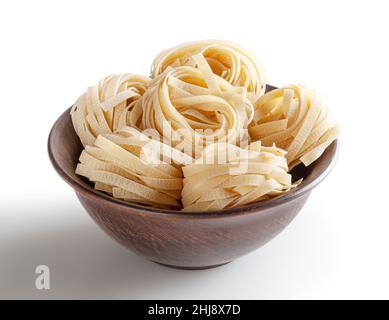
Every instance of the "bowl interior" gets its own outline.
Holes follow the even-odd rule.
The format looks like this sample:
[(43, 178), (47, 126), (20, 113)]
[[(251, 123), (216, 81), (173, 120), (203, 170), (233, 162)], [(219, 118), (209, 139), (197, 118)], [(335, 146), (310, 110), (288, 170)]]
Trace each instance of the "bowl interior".
[[(69, 108), (60, 117), (54, 125), (51, 131), (48, 142), (48, 150), (51, 161), (54, 167), (61, 177), (77, 191), (88, 197), (100, 197), (104, 198), (108, 201), (127, 206), (133, 209), (140, 209), (153, 212), (176, 213), (180, 211), (173, 210), (157, 209), (129, 203), (113, 198), (105, 193), (94, 190), (93, 185), (86, 179), (75, 174), (75, 170), (78, 162), (79, 156), (83, 148), (81, 143), (73, 128)], [(258, 211), (262, 207), (267, 207), (282, 203), (302, 195), (303, 193), (308, 192), (324, 179), (334, 164), (337, 155), (338, 145), (338, 141), (334, 141), (326, 150), (320, 158), (308, 167), (301, 164), (293, 169), (291, 173), (294, 181), (304, 177), (303, 182), (296, 188), (284, 195), (269, 200), (248, 205), (238, 208), (226, 209), (219, 212), (228, 213), (234, 212), (239, 213), (255, 210)], [(212, 214), (210, 211), (203, 214)], [(194, 214), (199, 215), (199, 213)]]

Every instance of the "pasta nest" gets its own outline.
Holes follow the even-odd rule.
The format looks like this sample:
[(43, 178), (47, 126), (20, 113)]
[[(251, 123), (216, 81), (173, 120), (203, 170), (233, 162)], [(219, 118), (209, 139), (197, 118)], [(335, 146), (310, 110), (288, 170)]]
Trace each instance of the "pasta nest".
[(140, 129), (155, 129), (165, 142), (182, 149), (186, 153), (193, 155), (193, 151), (200, 151), (209, 144), (217, 142), (227, 142), (238, 145), (248, 139), (246, 130), (254, 115), (254, 107), (247, 95), (247, 89), (243, 87), (234, 87), (224, 79), (214, 74), (202, 54), (198, 54), (192, 57), (199, 68), (185, 66), (173, 68), (169, 67), (164, 72), (153, 79), (141, 100), (134, 108), (143, 113)]
[(184, 66), (195, 66), (196, 64), (192, 58), (196, 54), (201, 53), (205, 58), (211, 68), (213, 73), (221, 77), (234, 86), (246, 88), (250, 94), (253, 102), (264, 93), (266, 85), (266, 81), (262, 65), (258, 59), (249, 51), (237, 44), (230, 42), (219, 40), (208, 40), (206, 41), (201, 41), (185, 43), (166, 50), (160, 53), (153, 61), (151, 71), (152, 77), (156, 77), (165, 71), (169, 66), (173, 67)]
[(135, 112), (131, 112), (137, 102), (146, 90), (150, 80), (149, 78), (141, 75), (127, 74), (121, 74), (119, 75), (111, 75), (103, 78), (96, 84), (88, 88), (86, 92), (81, 95), (71, 108), (71, 116), (74, 128), (83, 145), (92, 145), (99, 134), (105, 134), (114, 132), (123, 126), (128, 125), (136, 127), (141, 115)]
[(325, 150), (338, 136), (340, 132), (340, 128), (332, 117), (327, 107), (323, 104), (320, 96), (313, 89), (309, 89), (302, 86), (290, 85), (269, 92), (260, 97), (254, 105), (255, 112), (253, 121), (250, 125), (249, 130), (250, 135), (253, 140), (260, 140), (263, 145), (270, 145), (275, 144), (279, 147), (287, 151), (286, 157), (290, 170), (297, 165), (302, 162), (307, 166), (319, 158)]
[(292, 178), (289, 173), (284, 150), (274, 147), (263, 147), (259, 141), (249, 145), (246, 150), (229, 144), (216, 144), (209, 146), (203, 151), (203, 155), (193, 163), (183, 167), (184, 177), (182, 195), (183, 211), (210, 211), (241, 206), (255, 202), (265, 200), (288, 191), (299, 183), (292, 184)]
[(181, 166), (192, 161), (192, 158), (156, 140), (151, 139), (133, 127), (123, 127), (114, 134), (107, 134), (99, 135), (92, 146), (87, 145), (81, 154), (77, 168), (76, 173), (85, 177), (95, 183), (95, 189), (106, 192), (116, 198), (144, 205), (168, 209), (177, 209), (181, 208), (182, 173)]

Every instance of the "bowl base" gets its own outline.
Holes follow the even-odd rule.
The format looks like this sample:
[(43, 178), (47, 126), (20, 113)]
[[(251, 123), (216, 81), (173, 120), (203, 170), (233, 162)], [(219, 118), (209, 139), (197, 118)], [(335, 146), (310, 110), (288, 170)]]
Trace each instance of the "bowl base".
[(233, 262), (231, 261), (220, 264), (208, 266), (202, 266), (198, 267), (194, 266), (188, 266), (190, 267), (172, 265), (151, 261), (153, 262), (160, 265), (170, 268), (178, 269), (183, 270), (202, 270), (216, 268), (227, 264)]

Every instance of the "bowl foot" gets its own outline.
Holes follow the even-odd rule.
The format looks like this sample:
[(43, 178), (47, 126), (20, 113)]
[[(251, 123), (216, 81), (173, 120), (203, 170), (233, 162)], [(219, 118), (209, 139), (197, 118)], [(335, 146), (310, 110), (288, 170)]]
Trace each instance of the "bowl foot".
[(208, 266), (202, 266), (198, 267), (194, 266), (188, 266), (190, 267), (172, 265), (151, 261), (153, 262), (160, 265), (170, 268), (178, 269), (183, 270), (202, 270), (216, 268), (227, 264), (231, 262), (233, 261), (231, 261), (220, 264)]

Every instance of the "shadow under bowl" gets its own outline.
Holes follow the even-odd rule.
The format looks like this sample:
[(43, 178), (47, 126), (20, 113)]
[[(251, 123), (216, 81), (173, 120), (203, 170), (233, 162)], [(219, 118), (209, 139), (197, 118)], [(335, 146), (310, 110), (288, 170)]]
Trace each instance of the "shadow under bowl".
[(219, 266), (232, 261), (264, 245), (282, 231), (293, 219), (301, 209), (312, 191), (329, 173), (335, 162), (338, 149), (338, 141), (334, 141), (317, 161), (308, 167), (300, 165), (292, 170), (293, 179), (305, 178), (299, 187), (282, 196), (242, 207), (213, 212), (204, 212), (182, 213), (178, 211), (146, 207), (117, 200), (102, 192), (96, 191), (89, 182), (75, 173), (82, 146), (73, 128), (69, 108), (56, 121), (49, 135), (48, 144), (49, 157), (56, 171), (75, 191), (81, 203), (96, 223), (114, 239), (134, 252), (160, 264), (181, 269), (203, 269)]

